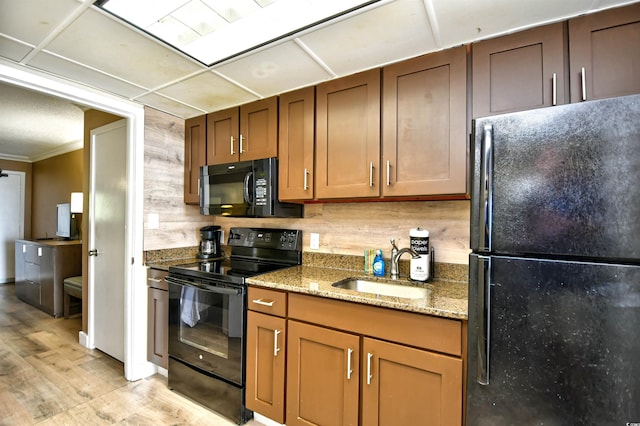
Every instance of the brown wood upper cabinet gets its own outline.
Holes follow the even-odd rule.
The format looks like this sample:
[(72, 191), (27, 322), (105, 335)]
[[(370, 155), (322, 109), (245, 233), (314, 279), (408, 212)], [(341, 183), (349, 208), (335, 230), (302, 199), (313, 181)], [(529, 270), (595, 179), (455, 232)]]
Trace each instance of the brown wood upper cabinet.
[(184, 168), (184, 202), (187, 204), (199, 204), (199, 172), (200, 167), (206, 164), (207, 136), (206, 127), (207, 123), (206, 116), (203, 115), (185, 120), (185, 145)]
[(315, 136), (314, 132), (315, 104), (315, 87), (309, 87), (280, 95), (279, 102), (279, 196), (281, 200), (305, 200), (312, 199), (314, 195), (314, 160)]
[(565, 74), (565, 60), (566, 32), (564, 23), (557, 23), (475, 43), (472, 47), (473, 89), (473, 117), (478, 117), (563, 104), (568, 101), (568, 87)]
[(380, 196), (380, 69), (375, 69), (319, 84), (316, 91), (316, 165), (315, 188), (316, 197), (321, 199), (340, 198), (375, 197)]
[(207, 145), (206, 164), (219, 164), (273, 157), (278, 155), (278, 97), (271, 97), (240, 106), (208, 114), (207, 119)]
[(459, 47), (390, 65), (383, 68), (382, 143), (382, 196), (411, 196), (466, 193), (466, 70), (466, 47)]
[(640, 93), (640, 2), (626, 7), (618, 8), (584, 16), (569, 20), (569, 53), (571, 73), (571, 102), (577, 102)]

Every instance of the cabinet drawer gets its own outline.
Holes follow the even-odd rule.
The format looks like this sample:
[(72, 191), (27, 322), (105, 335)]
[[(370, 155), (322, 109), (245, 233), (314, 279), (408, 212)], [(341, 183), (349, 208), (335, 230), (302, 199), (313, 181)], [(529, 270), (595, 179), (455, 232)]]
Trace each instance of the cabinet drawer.
[(250, 286), (248, 290), (248, 309), (251, 310), (278, 316), (285, 317), (287, 313), (287, 293), (274, 290)]
[(162, 290), (168, 290), (168, 283), (164, 279), (168, 274), (168, 272), (163, 270), (158, 269), (148, 268), (147, 273), (147, 283), (148, 287), (154, 288)]

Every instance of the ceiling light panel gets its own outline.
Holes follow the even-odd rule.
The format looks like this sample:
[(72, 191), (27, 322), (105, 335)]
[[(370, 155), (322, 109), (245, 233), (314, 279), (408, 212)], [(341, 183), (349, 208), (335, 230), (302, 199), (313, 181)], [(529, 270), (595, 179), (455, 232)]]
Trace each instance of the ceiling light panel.
[(211, 65), (293, 33), (321, 21), (372, 1), (352, 0), (147, 0), (109, 0), (102, 3), (101, 7), (205, 64)]

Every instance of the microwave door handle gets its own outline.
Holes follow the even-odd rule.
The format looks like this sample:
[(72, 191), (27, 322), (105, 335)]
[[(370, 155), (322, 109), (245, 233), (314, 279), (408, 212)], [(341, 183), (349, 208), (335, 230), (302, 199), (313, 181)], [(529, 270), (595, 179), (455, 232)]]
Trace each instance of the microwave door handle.
[(250, 205), (253, 205), (253, 195), (251, 190), (249, 187), (250, 182), (253, 174), (253, 171), (249, 171), (245, 176), (244, 181), (244, 198), (246, 202)]

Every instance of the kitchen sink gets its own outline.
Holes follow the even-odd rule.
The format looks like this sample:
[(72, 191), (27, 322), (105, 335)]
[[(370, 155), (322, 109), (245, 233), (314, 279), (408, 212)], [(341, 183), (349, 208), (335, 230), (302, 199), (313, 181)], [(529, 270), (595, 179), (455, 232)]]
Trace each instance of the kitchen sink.
[(402, 298), (415, 299), (419, 299), (427, 297), (429, 290), (425, 288), (399, 284), (394, 284), (357, 278), (348, 278), (332, 284), (333, 287), (351, 290), (359, 292)]

